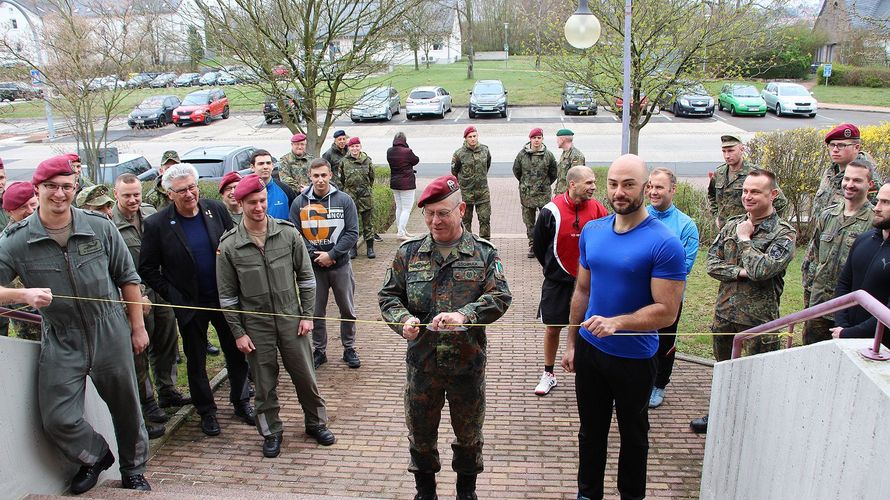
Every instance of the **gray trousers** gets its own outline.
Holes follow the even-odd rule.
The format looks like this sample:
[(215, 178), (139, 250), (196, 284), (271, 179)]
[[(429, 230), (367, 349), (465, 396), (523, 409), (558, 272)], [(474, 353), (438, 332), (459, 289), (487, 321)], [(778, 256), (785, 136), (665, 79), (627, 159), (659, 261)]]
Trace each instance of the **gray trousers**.
[(296, 331), (282, 332), (273, 330), (264, 332), (255, 331), (251, 333), (250, 337), (256, 349), (246, 355), (254, 380), (256, 392), (255, 397), (257, 429), (263, 437), (283, 433), (283, 425), (279, 415), (280, 406), (277, 389), (279, 378), (279, 370), (278, 355), (280, 351), (282, 363), (295, 387), (299, 402), (303, 410), (305, 424), (307, 428), (325, 425), (327, 419), (325, 402), (318, 390), (309, 339), (307, 336), (299, 336)]
[[(68, 324), (63, 327), (53, 323), (45, 329), (38, 365), (38, 401), (44, 429), (66, 457), (78, 465), (92, 465), (102, 458), (109, 449), (108, 443), (84, 418), (84, 401), (87, 375), (91, 378), (100, 396), (107, 404), (110, 411), (118, 445), (120, 471), (124, 475), (143, 474), (148, 456), (148, 436), (144, 426), (136, 384), (129, 324), (121, 307), (110, 305), (114, 310), (99, 318), (84, 318), (89, 326), (87, 332)], [(70, 323), (79, 326), (78, 318), (70, 318)]]
[[(172, 308), (163, 306), (153, 306), (150, 312), (145, 318), (146, 329), (149, 335), (150, 343), (148, 349), (139, 355), (133, 355), (136, 368), (137, 382), (139, 389), (140, 400), (144, 405), (154, 400), (154, 387), (148, 373), (150, 364), (158, 391), (159, 396), (170, 396), (175, 392), (177, 376), (176, 357), (178, 345), (178, 336), (176, 326), (176, 320)], [(156, 293), (150, 291), (149, 298), (153, 304), (164, 303)]]
[[(345, 265), (331, 269), (322, 268), (313, 266), (316, 282), (316, 289), (314, 315), (318, 317), (326, 317), (329, 291), (333, 290), (334, 298), (340, 312), (340, 318), (351, 320), (356, 319), (354, 302), (355, 282), (351, 262), (347, 262)], [(328, 341), (326, 321), (322, 319), (315, 319), (313, 327), (313, 349), (325, 353)], [(352, 321), (340, 321), (340, 328), (341, 341), (344, 349), (354, 348), (356, 332), (356, 324)]]

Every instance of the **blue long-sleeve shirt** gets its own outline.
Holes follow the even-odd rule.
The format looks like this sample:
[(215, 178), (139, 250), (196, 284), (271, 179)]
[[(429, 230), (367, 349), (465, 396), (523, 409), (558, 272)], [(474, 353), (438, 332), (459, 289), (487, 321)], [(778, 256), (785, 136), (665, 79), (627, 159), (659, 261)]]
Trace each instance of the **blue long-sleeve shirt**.
[(680, 240), (686, 255), (685, 262), (687, 275), (691, 272), (697, 257), (700, 244), (699, 239), (699, 231), (694, 221), (687, 215), (678, 209), (672, 204), (666, 211), (660, 211), (656, 209), (651, 205), (647, 206), (648, 211), (651, 216), (665, 224)]

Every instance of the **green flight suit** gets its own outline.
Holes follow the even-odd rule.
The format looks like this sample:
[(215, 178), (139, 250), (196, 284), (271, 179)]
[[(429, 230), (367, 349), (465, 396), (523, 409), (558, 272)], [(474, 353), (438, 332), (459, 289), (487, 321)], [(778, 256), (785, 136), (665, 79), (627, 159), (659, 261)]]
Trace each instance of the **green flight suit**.
[(487, 177), (491, 164), (491, 156), (487, 146), (478, 143), (476, 147), (470, 148), (465, 141), (463, 146), (454, 152), (451, 163), (451, 173), (456, 177), (461, 188), (462, 198), (466, 205), (466, 209), (462, 221), (465, 228), (471, 231), (473, 212), (475, 207), (479, 224), (479, 235), (485, 239), (490, 239), (491, 235), (490, 220), (491, 212), (490, 195)]
[[(750, 171), (759, 167), (745, 160), (738, 172), (733, 172), (727, 164), (719, 165), (710, 180), (707, 193), (709, 208), (712, 214), (717, 219), (719, 228), (731, 217), (742, 215), (746, 213), (741, 200), (742, 190), (744, 181)], [(773, 206), (780, 217), (784, 218), (788, 207), (788, 202), (783, 192), (779, 188), (779, 194), (773, 202)]]
[[(309, 318), (314, 315), (315, 281), (311, 261), (300, 234), (291, 222), (267, 217), (266, 240), (261, 250), (251, 238), (242, 222), (221, 236), (217, 260), (217, 282), (221, 307), (225, 309), (267, 312), (294, 315)], [(256, 423), (260, 433), (263, 437), (283, 433), (277, 389), (279, 373), (278, 354), (295, 387), (303, 411), (306, 428), (315, 428), (326, 424), (326, 406), (317, 386), (309, 335), (297, 335), (300, 317), (286, 317), (243, 314), (236, 312), (224, 312), (225, 317), (236, 340), (248, 334), (256, 349), (247, 355), (255, 386)]]
[[(178, 336), (175, 316), (172, 308), (163, 306), (153, 306), (145, 319), (146, 328), (150, 341), (149, 348), (142, 353), (134, 356), (140, 399), (143, 405), (148, 404), (155, 399), (152, 381), (148, 374), (150, 364), (158, 390), (158, 395), (162, 398), (171, 396), (176, 393)], [(134, 263), (139, 262), (142, 240), (142, 225), (146, 218), (156, 213), (153, 206), (143, 202), (135, 217), (138, 221), (127, 220), (120, 211), (116, 203), (112, 210), (112, 220), (123, 237)], [(157, 293), (147, 287), (142, 294), (147, 295), (152, 304), (167, 304)]]
[(512, 170), (515, 178), (519, 181), (520, 198), (523, 221), (526, 227), (527, 240), (530, 248), (533, 242), (533, 231), (538, 211), (552, 199), (551, 186), (557, 178), (557, 172), (558, 164), (553, 154), (542, 144), (541, 150), (532, 151), (530, 141), (518, 154), (514, 162)]
[(362, 151), (358, 159), (348, 155), (341, 160), (339, 173), (341, 189), (349, 195), (355, 203), (361, 223), (361, 230), (362, 236), (365, 241), (373, 240), (375, 231), (373, 225), (373, 216), (374, 202), (373, 198), (374, 170), (371, 158)]
[[(859, 234), (871, 228), (874, 214), (872, 205), (867, 202), (854, 214), (848, 217), (844, 215), (844, 202), (837, 203), (826, 208), (816, 220), (814, 233), (802, 265), (802, 282), (806, 298), (805, 307), (812, 307), (834, 298), (837, 281), (853, 243)], [(803, 337), (805, 345), (831, 339), (830, 328), (834, 326), (833, 313), (805, 322)]]
[(566, 192), (568, 188), (566, 177), (568, 170), (572, 167), (580, 165), (585, 165), (586, 161), (582, 152), (574, 146), (567, 150), (564, 150), (561, 155), (558, 165), (556, 184), (554, 194), (557, 195)]
[[(780, 298), (784, 288), (784, 277), (787, 266), (793, 258), (795, 249), (796, 231), (792, 225), (782, 219), (774, 212), (758, 223), (749, 241), (740, 241), (736, 233), (736, 226), (745, 220), (747, 215), (733, 217), (727, 220), (708, 252), (707, 271), (710, 276), (720, 281), (712, 327), (712, 332), (739, 332), (778, 318)], [(779, 349), (779, 337), (775, 335), (762, 335), (748, 342), (747, 352), (751, 354)], [(713, 349), (716, 361), (723, 361), (731, 358), (732, 336), (717, 335), (713, 337)], [(739, 276), (743, 269), (748, 273), (747, 279)]]
[(314, 155), (308, 152), (298, 158), (292, 151), (279, 158), (279, 175), (280, 179), (297, 192), (301, 191), (303, 186), (307, 186), (311, 184), (309, 177), (309, 166), (311, 161), (315, 159)]
[(108, 443), (83, 419), (86, 376), (90, 377), (111, 412), (118, 446), (121, 475), (143, 474), (148, 456), (148, 437), (144, 425), (138, 396), (132, 352), (131, 329), (123, 307), (119, 304), (95, 301), (79, 301), (57, 297), (63, 295), (120, 300), (119, 288), (126, 284), (140, 284), (140, 279), (123, 239), (107, 216), (72, 208), (72, 229), (65, 253), (48, 235), (36, 212), (22, 221), (7, 228), (0, 239), (0, 283), (7, 285), (18, 275), (26, 288), (50, 288), (55, 296), (51, 304), (39, 310), (43, 320), (42, 344), (38, 366), (38, 401), (44, 430), (69, 460), (80, 465), (93, 465), (108, 452)]
[[(485, 394), (486, 336), (484, 327), (473, 326), (464, 331), (430, 331), (423, 326), (417, 338), (407, 343), (407, 383), (405, 393), (406, 421), (409, 433), (410, 471), (414, 473), (435, 473), (441, 469), (437, 445), (438, 430), (443, 406), (447, 397), (456, 441), (452, 444), (453, 454), (452, 468), (460, 474), (477, 474), (483, 470), (482, 446), (483, 442), (482, 428), (485, 410)], [(473, 324), (492, 324), (505, 313), (513, 301), (496, 248), (488, 241), (477, 237), (465, 230), (459, 242), (447, 257), (443, 256), (429, 234), (404, 242), (399, 248), (378, 295), (380, 309), (385, 322), (401, 323), (412, 316), (427, 324), (440, 312), (460, 312)], [(391, 328), (401, 335), (402, 325), (392, 323)]]

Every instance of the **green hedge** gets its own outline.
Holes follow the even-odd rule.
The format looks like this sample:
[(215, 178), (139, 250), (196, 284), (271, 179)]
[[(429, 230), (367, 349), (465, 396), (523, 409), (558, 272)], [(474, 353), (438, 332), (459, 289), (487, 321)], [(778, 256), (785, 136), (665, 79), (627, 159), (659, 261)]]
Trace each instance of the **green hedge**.
[[(840, 64), (832, 64), (832, 73), (829, 79), (829, 85), (836, 85), (853, 86), (875, 88), (881, 88), (890, 87), (890, 68), (874, 66), (870, 67), (858, 67)], [(821, 65), (817, 71), (818, 84), (825, 84), (823, 75), (824, 65)]]

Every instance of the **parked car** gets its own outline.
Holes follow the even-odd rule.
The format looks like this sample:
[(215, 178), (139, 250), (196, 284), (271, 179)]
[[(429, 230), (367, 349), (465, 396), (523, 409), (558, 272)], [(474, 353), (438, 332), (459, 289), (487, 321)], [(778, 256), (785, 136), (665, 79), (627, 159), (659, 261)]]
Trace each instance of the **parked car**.
[(219, 76), (219, 72), (212, 71), (206, 73), (199, 78), (199, 84), (203, 86), (211, 86), (216, 85)]
[(176, 108), (172, 117), (173, 123), (177, 126), (193, 123), (202, 123), (206, 125), (211, 123), (214, 118), (219, 117), (226, 120), (229, 116), (229, 104), (228, 99), (224, 92), (220, 89), (210, 89), (208, 90), (201, 90), (189, 93), (183, 100), (180, 106)]
[(687, 84), (673, 91), (667, 92), (661, 106), (668, 109), (676, 116), (703, 116), (708, 117), (713, 116), (715, 107), (715, 101), (707, 92), (703, 85), (699, 84)]
[(272, 68), (272, 74), (275, 78), (279, 78), (284, 79), (288, 77), (290, 73), (289, 69), (283, 65), (278, 65)]
[[(302, 120), (302, 106), (305, 98), (295, 89), (287, 89), (283, 92), (289, 96), (285, 101), (287, 110), (290, 115), (292, 120), (296, 122)], [(282, 121), (282, 115), (276, 98), (272, 96), (267, 96), (264, 103), (263, 112), (266, 124), (270, 124), (277, 120)]]
[(798, 84), (786, 82), (769, 82), (760, 94), (766, 104), (768, 110), (774, 111), (776, 115), (780, 117), (784, 114), (797, 115), (805, 115), (811, 118), (816, 116), (818, 108), (817, 100), (806, 88)]
[[(646, 92), (641, 91), (641, 95), (639, 107), (643, 109), (647, 108), (649, 104), (649, 100)], [(618, 97), (615, 102), (615, 112), (619, 114), (623, 112), (623, 97)], [(656, 106), (652, 111), (652, 113), (657, 114), (660, 112), (660, 107), (656, 105)]]
[(391, 120), (392, 116), (400, 112), (400, 97), (396, 89), (388, 86), (382, 87), (373, 87), (366, 90), (350, 111), (350, 117), (353, 122), (358, 122), (362, 120), (375, 119), (380, 119)]
[(42, 90), (24, 83), (14, 82), (4, 82), (0, 84), (0, 102), (5, 100), (12, 101), (18, 99), (26, 99), (24, 100), (38, 99), (42, 98)]
[(126, 153), (122, 153), (118, 155), (116, 163), (105, 163), (101, 164), (94, 180), (98, 183), (112, 183), (120, 175), (124, 173), (131, 173), (137, 176), (151, 169), (150, 163), (143, 155)]
[(452, 99), (450, 94), (442, 87), (427, 86), (413, 88), (406, 99), (406, 118), (410, 120), (414, 117), (426, 114), (432, 114), (444, 119), (446, 113), (452, 111)]
[(87, 88), (94, 91), (101, 90), (107, 90), (122, 89), (126, 87), (126, 82), (113, 75), (103, 77), (95, 78), (91, 80)]
[(128, 79), (125, 83), (126, 88), (140, 88), (148, 86), (150, 82), (155, 78), (147, 73), (139, 73)]
[(220, 71), (218, 75), (217, 81), (217, 85), (233, 85), (239, 83), (239, 78), (235, 73), (227, 71)]
[[(181, 155), (182, 162), (194, 165), (198, 171), (199, 178), (211, 180), (223, 177), (227, 172), (240, 171), (250, 167), (250, 157), (258, 148), (251, 146), (215, 145), (214, 146), (200, 147), (190, 150)], [(277, 159), (273, 157), (273, 162), (277, 165)]]
[(173, 81), (173, 87), (185, 87), (198, 85), (201, 77), (200, 73), (184, 73), (179, 76)]
[(732, 116), (741, 115), (748, 115), (765, 116), (767, 108), (764, 100), (759, 94), (754, 86), (746, 84), (724, 84), (718, 98), (718, 110), (727, 109)]
[(157, 76), (149, 83), (149, 87), (154, 88), (161, 88), (173, 86), (172, 85), (177, 76), (175, 73), (162, 73)]
[(596, 115), (598, 110), (598, 104), (595, 96), (593, 90), (585, 86), (567, 81), (562, 92), (562, 101), (561, 108), (566, 116), (571, 113), (580, 114), (585, 113), (587, 114)]
[(470, 118), (475, 118), (479, 114), (500, 114), (501, 118), (507, 116), (508, 101), (507, 96), (508, 92), (500, 80), (477, 80), (470, 92), (469, 109), (468, 114)]
[(173, 121), (173, 112), (181, 103), (180, 99), (176, 96), (172, 95), (159, 95), (145, 98), (128, 116), (128, 125), (132, 128), (153, 127), (162, 127)]

